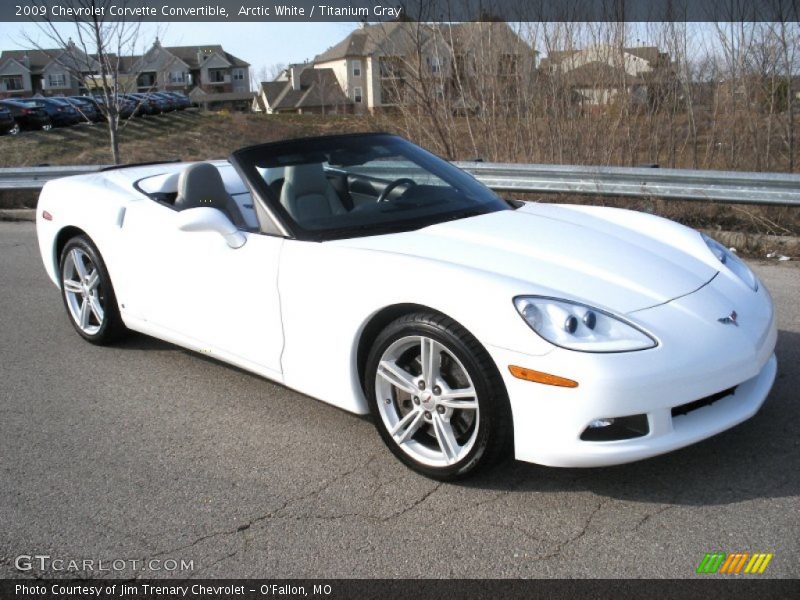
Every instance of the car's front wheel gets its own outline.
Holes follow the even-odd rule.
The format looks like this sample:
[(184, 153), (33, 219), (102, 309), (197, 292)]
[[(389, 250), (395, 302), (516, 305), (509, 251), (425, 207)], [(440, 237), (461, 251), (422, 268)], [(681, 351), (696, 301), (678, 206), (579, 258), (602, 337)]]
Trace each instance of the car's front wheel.
[(508, 400), (502, 380), (487, 352), (472, 335), (452, 319), (432, 313), (417, 313), (404, 316), (389, 324), (377, 338), (367, 359), (365, 385), (372, 414), (381, 437), (394, 454), (407, 465), (423, 474), (440, 479), (452, 479), (462, 477), (496, 460), (511, 446), (511, 420)]
[(62, 297), (71, 322), (79, 334), (88, 341), (97, 344), (107, 344), (119, 338), (126, 330), (120, 316), (114, 292), (108, 272), (99, 252), (87, 236), (77, 236), (67, 242), (62, 251), (60, 261), (60, 272)]

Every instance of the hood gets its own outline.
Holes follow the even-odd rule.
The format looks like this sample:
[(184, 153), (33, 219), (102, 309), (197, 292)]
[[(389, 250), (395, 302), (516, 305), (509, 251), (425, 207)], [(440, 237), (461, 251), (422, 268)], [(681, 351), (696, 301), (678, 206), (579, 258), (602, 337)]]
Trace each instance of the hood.
[(539, 204), (531, 203), (520, 209), (504, 211), (434, 225), (415, 231), (340, 241), (345, 246), (414, 256), (482, 270), (519, 280), (519, 294), (539, 294), (571, 299), (624, 314), (661, 304), (699, 289), (717, 274), (715, 268), (691, 252), (705, 248), (699, 236), (690, 229), (650, 215), (608, 208)]

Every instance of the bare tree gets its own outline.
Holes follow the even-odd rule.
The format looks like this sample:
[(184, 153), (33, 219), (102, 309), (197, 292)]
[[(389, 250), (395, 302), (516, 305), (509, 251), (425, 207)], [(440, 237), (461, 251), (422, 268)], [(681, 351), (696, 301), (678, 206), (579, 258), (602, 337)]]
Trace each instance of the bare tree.
[(133, 71), (135, 49), (141, 22), (137, 21), (115, 20), (108, 16), (111, 3), (124, 10), (127, 0), (65, 0), (61, 5), (71, 8), (76, 16), (72, 22), (74, 37), (64, 35), (58, 23), (49, 18), (36, 22), (40, 29), (51, 43), (57, 46), (57, 51), (49, 51), (28, 36), (27, 41), (37, 49), (52, 54), (51, 58), (93, 95), (100, 98), (99, 107), (107, 123), (110, 149), (113, 162), (118, 165), (121, 161), (119, 139), (121, 114), (125, 101), (121, 95), (136, 84), (137, 73)]

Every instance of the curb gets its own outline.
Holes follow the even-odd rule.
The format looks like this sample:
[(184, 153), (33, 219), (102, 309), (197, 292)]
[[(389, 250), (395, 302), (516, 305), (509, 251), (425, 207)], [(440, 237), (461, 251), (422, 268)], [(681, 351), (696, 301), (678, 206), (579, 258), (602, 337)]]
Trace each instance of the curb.
[(735, 248), (737, 252), (743, 256), (764, 259), (770, 254), (789, 257), (796, 260), (800, 257), (800, 237), (792, 236), (781, 236), (706, 229), (699, 230), (729, 248)]
[(25, 208), (21, 209), (0, 209), (0, 221), (5, 221), (18, 222), (25, 221), (34, 222), (36, 217), (36, 210), (31, 208)]

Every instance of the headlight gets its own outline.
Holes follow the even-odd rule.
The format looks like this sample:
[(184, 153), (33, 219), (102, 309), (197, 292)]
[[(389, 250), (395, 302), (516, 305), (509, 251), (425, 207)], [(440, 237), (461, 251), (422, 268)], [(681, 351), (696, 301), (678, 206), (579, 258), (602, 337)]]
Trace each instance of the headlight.
[(704, 234), (701, 235), (707, 246), (720, 262), (724, 265), (754, 291), (758, 291), (758, 280), (746, 264), (737, 256), (720, 243)]
[(514, 299), (515, 307), (526, 322), (536, 333), (551, 343), (567, 349), (588, 352), (624, 352), (642, 350), (655, 347), (657, 343), (653, 338), (630, 323), (621, 318), (592, 307), (564, 300), (534, 296), (521, 296)]

